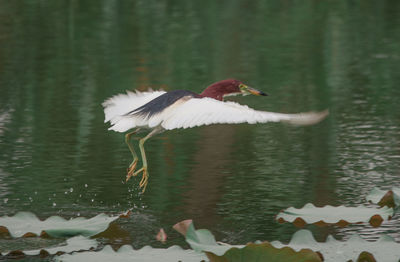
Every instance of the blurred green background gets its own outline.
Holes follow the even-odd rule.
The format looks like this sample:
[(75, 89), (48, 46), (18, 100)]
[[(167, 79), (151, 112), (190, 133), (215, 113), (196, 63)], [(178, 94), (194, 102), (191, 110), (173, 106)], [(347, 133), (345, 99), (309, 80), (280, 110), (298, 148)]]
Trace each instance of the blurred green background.
[[(13, 214), (19, 211), (31, 211), (42, 218), (57, 214), (66, 218), (80, 216), (92, 217), (101, 212), (115, 214), (133, 208), (133, 217), (119, 222), (120, 230), (115, 236), (102, 240), (113, 245), (131, 244), (136, 248), (146, 245), (158, 246), (154, 236), (162, 226), (170, 237), (168, 244), (184, 244), (184, 239), (171, 229), (172, 224), (191, 217), (198, 228), (209, 228), (220, 241), (238, 244), (256, 240), (288, 240), (297, 229), (290, 224), (280, 225), (273, 218), (279, 211), (290, 206), (301, 207), (310, 201), (318, 206), (365, 203), (365, 195), (375, 186), (386, 188), (400, 185), (400, 1), (260, 1), (90, 1), (66, 0), (62, 1), (0, 0), (0, 216)], [(249, 125), (218, 125), (166, 132), (146, 142), (150, 179), (146, 193), (141, 196), (137, 187), (139, 179), (123, 182), (132, 156), (124, 142), (124, 134), (107, 131), (101, 104), (107, 97), (133, 89), (186, 89), (200, 93), (210, 83), (227, 78), (235, 78), (267, 93), (268, 97), (236, 97), (231, 99), (260, 110), (290, 113), (330, 108), (331, 115), (323, 122), (312, 127), (296, 127), (279, 124)], [(399, 240), (400, 224), (396, 217), (377, 230), (367, 226), (311, 228), (319, 241), (329, 234), (346, 238), (353, 232), (359, 232), (369, 239), (377, 239), (380, 232), (388, 233)]]

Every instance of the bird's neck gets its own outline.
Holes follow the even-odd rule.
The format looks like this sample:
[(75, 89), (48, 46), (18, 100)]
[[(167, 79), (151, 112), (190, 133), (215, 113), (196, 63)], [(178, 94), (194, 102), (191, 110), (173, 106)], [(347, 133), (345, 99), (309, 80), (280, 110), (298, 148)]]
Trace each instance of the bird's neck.
[(205, 97), (207, 97), (215, 99), (221, 101), (223, 101), (223, 98), (225, 94), (220, 88), (216, 88), (212, 85), (205, 89), (200, 95), (200, 96)]
[(204, 97), (208, 97), (221, 101), (223, 101), (225, 95), (240, 93), (240, 89), (238, 87), (240, 83), (238, 80), (232, 79), (228, 79), (220, 81), (219, 81), (208, 86), (200, 95), (200, 96)]

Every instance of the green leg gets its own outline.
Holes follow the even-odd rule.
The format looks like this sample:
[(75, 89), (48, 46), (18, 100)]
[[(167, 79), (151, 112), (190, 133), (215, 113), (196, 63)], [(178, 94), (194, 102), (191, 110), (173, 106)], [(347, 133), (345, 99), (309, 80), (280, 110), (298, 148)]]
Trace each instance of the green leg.
[(161, 128), (157, 128), (152, 131), (145, 137), (140, 140), (139, 142), (139, 146), (142, 157), (143, 167), (134, 173), (133, 176), (135, 176), (139, 174), (141, 172), (143, 172), (141, 182), (140, 180), (139, 187), (142, 188), (143, 188), (142, 193), (144, 193), (147, 185), (148, 183), (147, 161), (144, 146), (144, 144), (146, 140), (160, 132), (161, 132), (162, 129)]
[(131, 152), (133, 159), (133, 160), (128, 169), (127, 174), (126, 180), (127, 182), (134, 173), (138, 160), (138, 158), (133, 146), (130, 140), (131, 140), (131, 136), (137, 133), (140, 129), (141, 128), (136, 129), (136, 130), (126, 134), (125, 137), (125, 141), (129, 148)]

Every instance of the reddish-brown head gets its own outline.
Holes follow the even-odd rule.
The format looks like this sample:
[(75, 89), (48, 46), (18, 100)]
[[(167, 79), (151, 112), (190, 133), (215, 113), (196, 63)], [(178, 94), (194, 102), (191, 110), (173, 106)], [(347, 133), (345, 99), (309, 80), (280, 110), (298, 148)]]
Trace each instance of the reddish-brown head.
[(214, 98), (214, 99), (222, 101), (224, 97), (225, 96), (241, 94), (245, 95), (250, 94), (266, 96), (266, 94), (262, 92), (249, 87), (241, 82), (241, 81), (234, 79), (227, 79), (215, 83), (206, 88), (200, 95), (203, 97), (207, 97)]

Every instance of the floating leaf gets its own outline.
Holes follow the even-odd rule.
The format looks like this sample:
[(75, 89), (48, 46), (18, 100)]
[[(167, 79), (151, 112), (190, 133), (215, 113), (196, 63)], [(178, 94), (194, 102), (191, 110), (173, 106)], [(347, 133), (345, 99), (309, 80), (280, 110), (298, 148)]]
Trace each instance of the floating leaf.
[(361, 253), (357, 259), (357, 262), (376, 262), (376, 261), (375, 257), (370, 253), (365, 251)]
[(186, 240), (195, 251), (202, 251), (206, 253), (211, 262), (234, 262), (249, 261), (256, 262), (267, 261), (271, 262), (276, 261), (307, 261), (311, 262), (316, 261), (321, 261), (321, 258), (315, 252), (305, 249), (297, 252), (290, 248), (281, 248), (283, 249), (276, 248), (267, 242), (256, 244), (238, 245), (234, 246), (226, 244), (218, 244), (210, 231), (203, 229), (195, 230), (193, 223), (182, 223), (187, 226), (186, 231)]
[(89, 219), (81, 217), (76, 218), (72, 218), (68, 220), (58, 216), (52, 216), (43, 221), (39, 220), (33, 213), (27, 212), (19, 212), (12, 217), (6, 216), (0, 217), (0, 226), (6, 229), (12, 237), (28, 237), (48, 234), (53, 237), (60, 237), (80, 235), (87, 236), (93, 236), (107, 229), (110, 223), (119, 218), (118, 216), (111, 217), (104, 214), (100, 214), (94, 217)]
[(137, 261), (144, 262), (152, 262), (156, 261), (171, 262), (183, 261), (188, 262), (195, 262), (204, 261), (208, 258), (202, 253), (198, 253), (192, 250), (185, 250), (177, 246), (172, 246), (166, 249), (158, 248), (154, 248), (147, 246), (135, 251), (130, 245), (123, 245), (118, 251), (114, 251), (110, 246), (105, 246), (101, 251), (95, 252), (79, 252), (71, 254), (65, 254), (55, 258), (58, 261), (66, 261), (64, 262), (72, 261), (76, 262), (83, 261), (83, 262), (90, 261), (102, 262), (103, 261), (128, 261), (133, 262)]
[[(368, 257), (368, 253), (372, 254), (373, 257), (369, 256), (369, 259), (373, 258), (377, 261), (382, 262), (395, 262), (399, 261), (400, 255), (400, 244), (395, 242), (394, 239), (387, 235), (381, 236), (379, 240), (375, 241), (367, 241), (363, 239), (358, 235), (353, 235), (346, 241), (339, 241), (329, 235), (326, 242), (322, 243), (315, 240), (311, 232), (303, 229), (296, 232), (293, 236), (289, 244), (285, 245), (278, 241), (271, 242), (272, 245), (278, 248), (287, 246), (297, 250), (308, 248), (316, 252), (320, 252), (323, 256), (326, 262), (347, 261), (352, 260), (357, 262), (359, 257), (363, 258), (364, 256)], [(374, 260), (359, 260), (362, 261), (372, 261)]]
[(303, 227), (307, 224), (316, 224), (322, 226), (331, 224), (335, 224), (344, 227), (351, 223), (360, 223), (369, 222), (372, 226), (377, 227), (385, 220), (389, 220), (393, 215), (393, 209), (388, 207), (378, 208), (373, 208), (364, 206), (352, 207), (339, 206), (337, 207), (330, 206), (316, 207), (312, 204), (308, 203), (304, 207), (299, 209), (292, 207), (286, 209), (278, 214), (276, 218), (280, 223), (286, 222), (290, 222), (299, 227)]
[[(233, 247), (243, 248), (245, 245), (230, 246), (232, 245), (221, 245), (217, 243), (214, 237), (210, 231), (203, 229), (195, 230), (192, 220), (187, 220), (180, 222), (173, 226), (178, 232), (185, 236), (186, 240), (189, 244), (194, 250), (199, 252), (206, 251), (211, 252), (219, 256), (223, 255), (228, 250)], [(179, 228), (179, 232), (177, 229), (175, 228)]]
[(91, 249), (92, 248), (96, 248), (98, 244), (96, 240), (85, 238), (87, 237), (80, 236), (76, 236), (66, 240), (66, 245), (59, 246), (42, 249), (22, 251), (27, 255), (37, 255), (42, 251), (40, 250), (44, 250), (47, 252), (52, 255), (61, 252), (68, 253), (76, 251), (87, 250)]
[(81, 236), (77, 236), (66, 240), (66, 244), (65, 242), (53, 247), (44, 248), (32, 250), (17, 250), (9, 251), (6, 256), (11, 257), (18, 257), (28, 255), (39, 255), (43, 256), (52, 255), (59, 253), (69, 253), (74, 251), (87, 250), (92, 248), (96, 248), (98, 244), (96, 240), (91, 239)]
[(283, 261), (288, 262), (318, 262), (323, 261), (321, 257), (316, 253), (309, 249), (303, 249), (297, 252), (293, 249), (288, 247), (278, 248), (273, 247), (270, 243), (266, 242), (259, 244), (248, 244), (243, 248), (232, 248), (227, 251), (223, 256), (218, 256), (212, 253), (206, 252), (207, 255), (211, 262), (245, 262), (249, 261), (256, 262), (262, 262), (266, 261), (271, 262), (279, 262)]
[(92, 238), (106, 238), (112, 241), (119, 241), (123, 240), (126, 241), (130, 241), (130, 234), (126, 229), (122, 227), (117, 223), (110, 223), (107, 229), (97, 234), (92, 236)]
[(8, 258), (17, 259), (21, 259), (25, 257), (25, 254), (20, 250), (14, 250), (16, 251), (12, 251), (8, 253), (6, 257)]
[(374, 188), (368, 195), (366, 198), (368, 202), (369, 201), (375, 204), (377, 204), (381, 206), (396, 207), (400, 206), (400, 188), (393, 188), (390, 190), (381, 190), (377, 188)]

